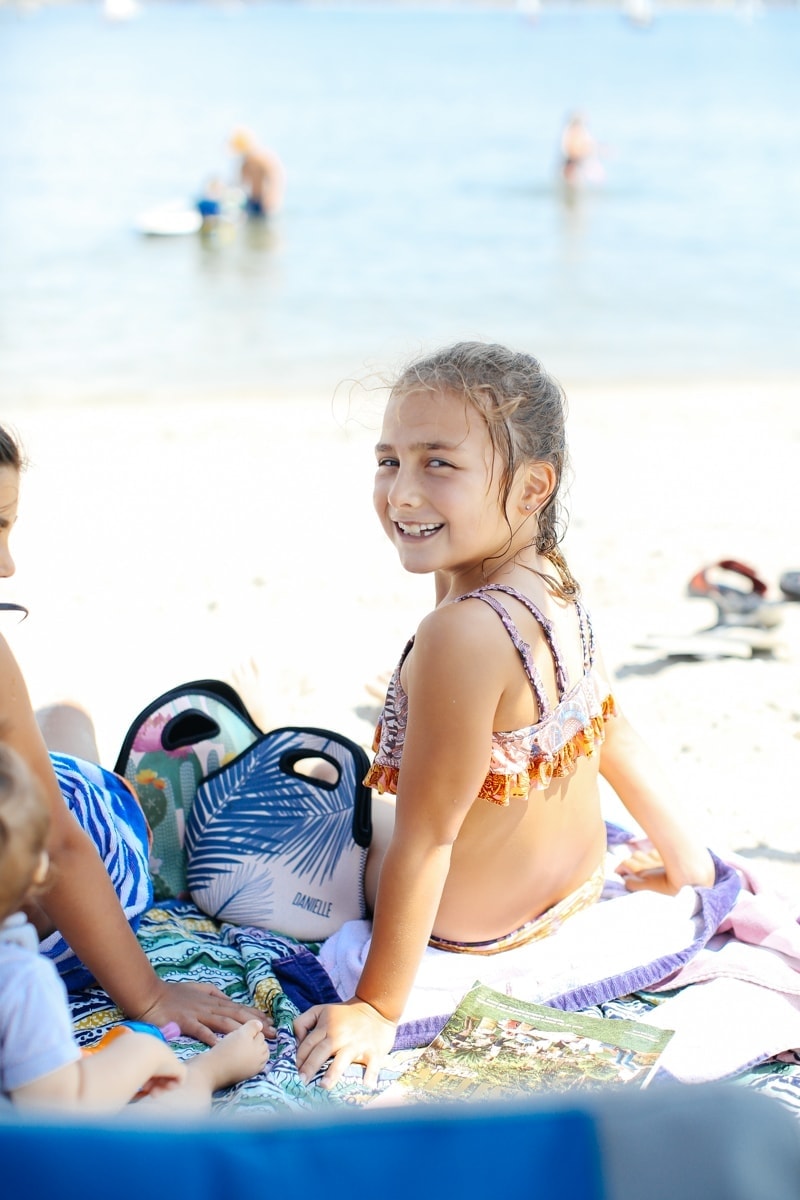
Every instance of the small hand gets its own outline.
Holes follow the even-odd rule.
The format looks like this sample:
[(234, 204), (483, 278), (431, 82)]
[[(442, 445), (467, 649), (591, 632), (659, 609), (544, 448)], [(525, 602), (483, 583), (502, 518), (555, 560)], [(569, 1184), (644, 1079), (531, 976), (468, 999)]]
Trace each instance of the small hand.
[(366, 1002), (354, 999), (341, 1004), (315, 1006), (294, 1020), (294, 1030), (298, 1041), (297, 1068), (303, 1082), (307, 1083), (331, 1060), (320, 1086), (328, 1090), (338, 1082), (350, 1064), (359, 1063), (365, 1066), (364, 1083), (369, 1087), (376, 1087), (381, 1066), (394, 1044), (396, 1026)]
[(193, 1038), (211, 1047), (216, 1044), (218, 1034), (229, 1033), (254, 1018), (260, 1021), (265, 1036), (274, 1039), (276, 1035), (272, 1018), (259, 1010), (231, 1001), (222, 991), (210, 984), (191, 982), (178, 982), (170, 983), (162, 981), (158, 998), (145, 1013), (128, 1015), (162, 1027), (172, 1021), (177, 1022), (184, 1036)]
[(147, 1083), (142, 1086), (137, 1094), (137, 1098), (142, 1098), (145, 1096), (157, 1096), (173, 1090), (179, 1087), (182, 1081), (183, 1077), (179, 1078), (173, 1075), (168, 1076), (153, 1076)]
[(185, 1079), (187, 1072), (186, 1065), (180, 1061), (170, 1046), (150, 1034), (134, 1033), (133, 1037), (139, 1040), (139, 1053), (151, 1070), (150, 1078), (143, 1084), (138, 1093), (139, 1097), (164, 1093), (178, 1087)]

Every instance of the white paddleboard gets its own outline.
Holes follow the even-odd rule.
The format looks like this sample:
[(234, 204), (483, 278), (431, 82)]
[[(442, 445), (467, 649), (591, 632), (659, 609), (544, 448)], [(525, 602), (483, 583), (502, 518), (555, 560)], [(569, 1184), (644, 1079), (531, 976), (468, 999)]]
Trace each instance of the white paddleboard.
[(202, 216), (196, 208), (187, 206), (184, 201), (172, 201), (155, 206), (140, 213), (136, 219), (135, 226), (138, 232), (148, 236), (182, 236), (199, 233), (202, 225)]

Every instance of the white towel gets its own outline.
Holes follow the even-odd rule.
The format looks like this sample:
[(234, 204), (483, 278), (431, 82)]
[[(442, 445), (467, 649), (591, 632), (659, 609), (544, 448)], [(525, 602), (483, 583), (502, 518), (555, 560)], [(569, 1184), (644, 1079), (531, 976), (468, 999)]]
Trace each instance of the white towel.
[[(578, 987), (631, 971), (650, 961), (685, 950), (700, 934), (698, 895), (693, 888), (685, 888), (672, 898), (652, 892), (628, 893), (589, 907), (565, 922), (555, 935), (491, 956), (456, 953), (427, 948), (402, 1017), (403, 1022), (450, 1013), (477, 980), (507, 994), (539, 1003)], [(349, 921), (323, 944), (319, 959), (342, 998), (353, 997), (372, 940), (370, 921)]]

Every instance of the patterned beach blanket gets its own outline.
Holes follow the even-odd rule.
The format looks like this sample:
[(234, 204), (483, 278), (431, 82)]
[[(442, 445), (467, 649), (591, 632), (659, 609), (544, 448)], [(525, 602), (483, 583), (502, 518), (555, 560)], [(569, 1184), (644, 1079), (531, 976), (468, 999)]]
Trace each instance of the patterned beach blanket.
[[(216, 1094), (214, 1101), (215, 1117), (245, 1116), (366, 1104), (375, 1098), (376, 1092), (363, 1086), (360, 1068), (352, 1068), (345, 1079), (329, 1093), (314, 1083), (303, 1085), (294, 1066), (295, 1043), (291, 1026), (298, 1009), (280, 983), (281, 962), (305, 949), (316, 952), (318, 947), (251, 927), (239, 927), (212, 920), (187, 901), (168, 901), (145, 912), (138, 929), (138, 938), (159, 975), (166, 980), (190, 980), (213, 983), (233, 999), (273, 1012), (278, 1034), (263, 1074)], [(736, 1076), (733, 1083), (773, 1095), (800, 1118), (800, 1063), (776, 1058), (759, 1064)], [(89, 1046), (122, 1017), (102, 990), (90, 988), (70, 996), (75, 1030), (80, 1045)], [(626, 1017), (638, 1020), (666, 1000), (665, 994), (637, 993), (597, 1005), (585, 1011), (611, 1019)], [(381, 1076), (378, 1091), (384, 1091), (421, 1052), (421, 1048), (393, 1050)], [(203, 1051), (202, 1044), (181, 1037), (172, 1044), (181, 1059)]]
[[(204, 982), (217, 986), (232, 999), (273, 1013), (278, 1039), (271, 1043), (270, 1060), (263, 1074), (216, 1094), (213, 1107), (217, 1113), (269, 1113), (362, 1103), (376, 1094), (362, 1085), (358, 1069), (331, 1094), (314, 1084), (303, 1085), (294, 1066), (295, 1046), (292, 1024), (298, 1010), (283, 992), (274, 971), (274, 964), (301, 946), (290, 939), (253, 927), (238, 927), (209, 918), (188, 901), (169, 900), (145, 913), (139, 925), (138, 938), (155, 969), (162, 979)], [(88, 988), (70, 996), (74, 1029), (79, 1045), (90, 1046), (123, 1016), (100, 988)], [(181, 1037), (170, 1044), (182, 1060), (206, 1049), (200, 1042)], [(380, 1084), (384, 1088), (405, 1065), (409, 1055), (398, 1053)], [(319, 947), (309, 943), (308, 948), (314, 951)]]

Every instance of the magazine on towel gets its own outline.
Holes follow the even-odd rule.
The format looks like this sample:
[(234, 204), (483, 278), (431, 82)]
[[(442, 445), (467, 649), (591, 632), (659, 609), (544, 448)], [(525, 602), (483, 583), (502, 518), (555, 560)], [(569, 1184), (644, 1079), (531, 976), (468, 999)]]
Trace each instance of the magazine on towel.
[(493, 1098), (532, 1093), (605, 1087), (616, 1083), (645, 1087), (654, 1074), (660, 1057), (674, 1032), (634, 1020), (609, 1018), (560, 1010), (508, 996), (477, 982), (461, 1001), (439, 1035), (403, 1073), (379, 1096), (378, 1105)]

